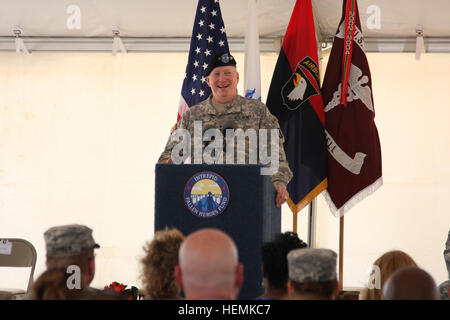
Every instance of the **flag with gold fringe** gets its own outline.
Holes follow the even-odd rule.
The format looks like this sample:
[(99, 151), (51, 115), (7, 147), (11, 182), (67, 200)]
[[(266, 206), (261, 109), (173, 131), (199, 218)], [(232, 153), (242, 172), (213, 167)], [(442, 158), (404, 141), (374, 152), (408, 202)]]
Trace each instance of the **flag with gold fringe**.
[(288, 203), (294, 215), (306, 206), (327, 187), (327, 150), (324, 130), (325, 122), (323, 103), (320, 86), (320, 78), (316, 38), (311, 0), (297, 0), (284, 38), (271, 83), (266, 104), (271, 112), (277, 117), (285, 139), (284, 147), (289, 165), (293, 173), (293, 177), (287, 187), (290, 197)]

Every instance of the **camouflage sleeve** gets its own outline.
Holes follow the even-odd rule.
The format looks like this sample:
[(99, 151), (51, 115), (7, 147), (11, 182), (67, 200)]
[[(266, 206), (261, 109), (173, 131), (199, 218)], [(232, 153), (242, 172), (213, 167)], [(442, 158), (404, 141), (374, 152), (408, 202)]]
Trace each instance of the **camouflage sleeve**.
[(448, 272), (449, 280), (450, 278), (450, 231), (449, 229), (448, 237), (446, 242), (446, 246), (444, 252), (444, 257), (446, 264)]
[(171, 142), (171, 137), (174, 130), (181, 128), (186, 128), (186, 124), (188, 123), (188, 112), (185, 112), (174, 128), (170, 132), (171, 134), (168, 139), (164, 150), (160, 156), (158, 160), (158, 163), (165, 163), (171, 156), (172, 150), (179, 142), (175, 140)]
[(270, 177), (275, 187), (277, 186), (281, 186), (285, 188), (291, 179), (293, 175), (286, 157), (283, 145), (284, 143), (284, 137), (281, 131), (278, 121), (275, 116), (272, 115), (267, 107), (265, 107), (265, 115), (264, 115), (262, 127), (273, 129), (278, 129), (279, 135), (279, 167), (277, 172)]
[(164, 150), (160, 156), (158, 160), (158, 163), (165, 163), (170, 158), (171, 152), (174, 146), (174, 145), (171, 141), (171, 137), (169, 136)]
[(440, 295), (440, 299), (443, 300), (450, 300), (449, 296), (450, 288), (450, 280), (447, 280), (439, 285), (438, 288)]

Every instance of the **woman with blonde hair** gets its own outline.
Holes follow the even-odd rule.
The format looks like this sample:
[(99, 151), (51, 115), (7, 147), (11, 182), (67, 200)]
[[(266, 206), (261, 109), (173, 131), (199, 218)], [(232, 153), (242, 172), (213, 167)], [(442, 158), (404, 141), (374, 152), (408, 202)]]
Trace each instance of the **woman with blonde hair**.
[(145, 255), (141, 260), (142, 272), (141, 278), (143, 282), (143, 293), (145, 299), (180, 299), (180, 289), (175, 279), (174, 273), (175, 267), (178, 263), (178, 251), (185, 236), (177, 229), (166, 229), (155, 232), (154, 236), (151, 242), (147, 242), (143, 248)]
[[(385, 283), (388, 278), (397, 270), (404, 267), (412, 266), (417, 267), (416, 262), (406, 253), (402, 251), (398, 250), (394, 250), (385, 253), (376, 260), (373, 265), (372, 268), (370, 280), (369, 287), (361, 291), (359, 299), (362, 300), (382, 300), (382, 290)], [(375, 283), (371, 282), (374, 278)]]

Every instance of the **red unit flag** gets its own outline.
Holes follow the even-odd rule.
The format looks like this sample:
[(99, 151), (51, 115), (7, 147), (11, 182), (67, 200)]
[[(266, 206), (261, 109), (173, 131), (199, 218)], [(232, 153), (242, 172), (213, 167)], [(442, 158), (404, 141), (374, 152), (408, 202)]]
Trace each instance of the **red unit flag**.
[(291, 16), (273, 75), (266, 104), (272, 114), (277, 117), (285, 139), (284, 148), (289, 165), (293, 173), (293, 177), (287, 187), (290, 195), (288, 203), (293, 213), (297, 213), (305, 207), (327, 187), (327, 151), (324, 127), (325, 118), (323, 102), (320, 87), (320, 76), (318, 62), (318, 53), (311, 0), (297, 0)]

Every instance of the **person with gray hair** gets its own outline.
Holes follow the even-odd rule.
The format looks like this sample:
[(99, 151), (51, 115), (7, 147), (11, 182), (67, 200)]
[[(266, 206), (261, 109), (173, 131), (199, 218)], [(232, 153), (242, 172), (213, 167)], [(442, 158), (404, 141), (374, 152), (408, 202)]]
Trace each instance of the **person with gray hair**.
[(225, 233), (219, 230), (210, 228), (205, 228), (192, 233), (185, 238), (180, 247), (179, 252), (179, 263), (175, 268), (175, 277), (187, 300), (215, 299), (222, 300), (236, 300), (243, 282), (243, 265), (238, 262), (238, 250), (233, 240)]
[(328, 249), (310, 248), (303, 248), (290, 251), (287, 256), (288, 262), (289, 277), (288, 284), (288, 293), (290, 299), (299, 300), (334, 300), (338, 295), (339, 291), (337, 278), (336, 265), (337, 254), (333, 251)]
[(450, 300), (449, 298), (450, 294), (450, 231), (449, 229), (448, 236), (446, 243), (446, 246), (444, 252), (444, 257), (446, 264), (446, 265), (448, 272), (449, 280), (445, 281), (439, 285), (440, 297), (441, 300)]

